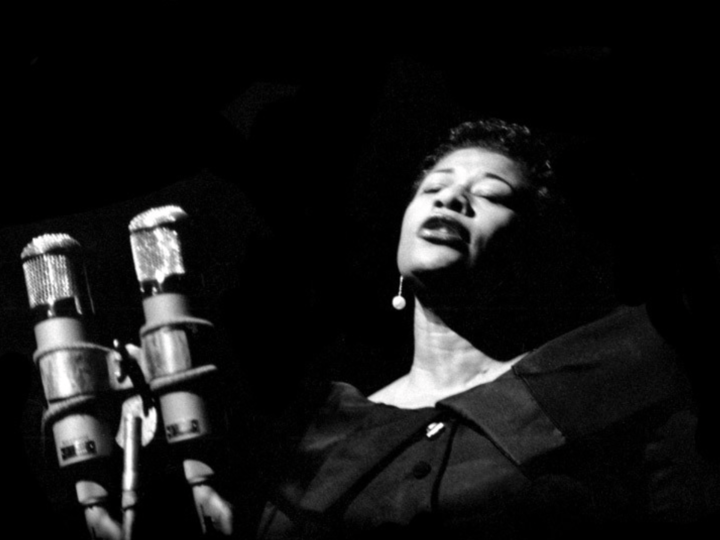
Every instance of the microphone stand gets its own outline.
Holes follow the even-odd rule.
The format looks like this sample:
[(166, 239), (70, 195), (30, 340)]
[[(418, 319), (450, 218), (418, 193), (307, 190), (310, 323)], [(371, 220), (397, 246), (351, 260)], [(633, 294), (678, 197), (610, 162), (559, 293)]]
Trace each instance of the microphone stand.
[(124, 467), (123, 471), (121, 504), (123, 513), (122, 530), (122, 540), (132, 540), (133, 536), (136, 513), (136, 506), (138, 502), (139, 472), (139, 457), (141, 445), (141, 429), (142, 419), (135, 415), (129, 414), (124, 417)]
[[(124, 403), (130, 407), (124, 409), (121, 432), (118, 437), (124, 450), (123, 465), (121, 507), (123, 515), (122, 526), (122, 540), (132, 540), (134, 532), (139, 500), (140, 474), (140, 452), (143, 445), (150, 442), (155, 434), (155, 416), (150, 413), (155, 413), (155, 399), (137, 360), (131, 356), (121, 342), (116, 339), (113, 343), (113, 348), (117, 355), (118, 360), (115, 367), (115, 374), (119, 383), (130, 383), (135, 392), (134, 396)], [(139, 397), (142, 405), (141, 410), (133, 409), (132, 399), (136, 401)], [(149, 430), (143, 429), (145, 420), (149, 423)], [(148, 435), (147, 441), (142, 437)]]

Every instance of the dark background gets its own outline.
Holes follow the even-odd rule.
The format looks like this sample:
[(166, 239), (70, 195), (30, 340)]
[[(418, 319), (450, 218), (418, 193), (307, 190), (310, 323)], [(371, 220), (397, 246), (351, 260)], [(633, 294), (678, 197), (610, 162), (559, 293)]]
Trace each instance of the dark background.
[(131, 218), (154, 205), (179, 204), (195, 219), (196, 313), (215, 322), (227, 354), (218, 360), (227, 386), (249, 392), (264, 411), (273, 411), (289, 399), (300, 378), (341, 377), (369, 392), (401, 373), (405, 365), (390, 360), (407, 354), (411, 309), (399, 314), (389, 306), (397, 287), (395, 252), (401, 216), (419, 161), (438, 136), (460, 120), (477, 116), (497, 116), (530, 124), (553, 142), (562, 183), (574, 210), (574, 230), (565, 234), (581, 246), (599, 275), (567, 274), (578, 288), (600, 275), (623, 302), (638, 303), (690, 291), (696, 311), (705, 322), (715, 299), (718, 256), (714, 203), (715, 161), (707, 131), (710, 97), (709, 49), (690, 44), (570, 45), (463, 42), (448, 38), (450, 28), (434, 29), (430, 38), (420, 29), (325, 33), (307, 25), (280, 25), (271, 18), (229, 8), (186, 8), (170, 1), (138, 13), (103, 11), (88, 15), (29, 10), (17, 17), (23, 32), (17, 69), (8, 78), (4, 195), (0, 200), (0, 333), (12, 429), (6, 439), (13, 457), (5, 463), (20, 475), (12, 490), (19, 509), (10, 515), (42, 534), (58, 518), (56, 505), (72, 513), (72, 502), (40, 435), (39, 422), (44, 404), (38, 377), (29, 359), (35, 347), (19, 255), (31, 238), (49, 232), (67, 232), (86, 248), (89, 278), (98, 321), (98, 341), (107, 345), (113, 337), (134, 343), (143, 320), (126, 229)]

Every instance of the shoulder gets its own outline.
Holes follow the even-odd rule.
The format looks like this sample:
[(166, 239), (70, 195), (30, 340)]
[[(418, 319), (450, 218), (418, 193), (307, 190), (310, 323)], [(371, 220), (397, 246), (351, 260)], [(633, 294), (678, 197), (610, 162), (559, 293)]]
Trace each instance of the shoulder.
[[(554, 340), (516, 366), (516, 372), (539, 407), (559, 430), (565, 439), (562, 449), (553, 459), (557, 459), (579, 479), (592, 486), (599, 482), (613, 482), (618, 493), (633, 494), (643, 512), (660, 522), (693, 522), (715, 515), (720, 508), (720, 466), (700, 453), (697, 444), (697, 406), (683, 364), (687, 359), (658, 332), (643, 306), (621, 308), (608, 316)], [(611, 515), (614, 503), (609, 497), (606, 510)], [(599, 490), (596, 499), (602, 504), (604, 491)], [(541, 460), (536, 464), (540, 472), (546, 464)]]
[(644, 306), (640, 306), (621, 306), (606, 316), (569, 332), (547, 343), (535, 351), (519, 364), (516, 370), (526, 374), (553, 371), (569, 365), (591, 367), (614, 365), (631, 369), (675, 361), (678, 352), (665, 340), (652, 323)]
[(514, 371), (527, 386), (530, 392), (561, 431), (570, 437), (601, 429), (613, 423), (664, 403), (674, 403), (684, 407), (690, 397), (689, 384), (684, 375), (679, 354), (654, 328), (643, 306), (620, 308), (604, 318), (579, 328), (550, 342), (528, 356), (514, 367)]

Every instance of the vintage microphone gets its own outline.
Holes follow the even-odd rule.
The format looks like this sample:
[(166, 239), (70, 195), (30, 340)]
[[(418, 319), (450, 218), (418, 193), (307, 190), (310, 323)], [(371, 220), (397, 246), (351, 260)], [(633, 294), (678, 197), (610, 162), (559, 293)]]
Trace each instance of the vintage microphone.
[(198, 443), (207, 442), (212, 429), (206, 402), (202, 395), (201, 386), (217, 372), (217, 367), (208, 362), (212, 357), (213, 326), (210, 322), (192, 316), (186, 291), (188, 283), (182, 248), (182, 237), (189, 222), (187, 214), (178, 206), (164, 206), (151, 209), (136, 216), (129, 224), (130, 240), (135, 269), (143, 298), (145, 323), (140, 332), (142, 350), (140, 364), (153, 392), (157, 397), (167, 442), (177, 448), (182, 447), (184, 475), (191, 486), (203, 534), (219, 533), (229, 535), (233, 529), (231, 506), (217, 494), (210, 484), (214, 471), (202, 454)]
[(86, 324), (93, 310), (80, 244), (70, 236), (63, 234), (47, 234), (34, 238), (23, 250), (21, 255), (30, 308), (35, 316), (34, 331), (37, 347), (33, 357), (39, 370), (48, 407), (43, 417), (43, 430), (51, 426), (58, 461), (61, 468), (69, 467), (74, 474), (77, 499), (83, 507), (90, 537), (94, 539), (119, 540), (122, 535), (121, 527), (110, 515), (107, 509), (109, 495), (104, 465), (113, 450), (114, 439), (111, 431), (112, 391), (122, 388), (111, 372), (116, 352), (91, 342)]

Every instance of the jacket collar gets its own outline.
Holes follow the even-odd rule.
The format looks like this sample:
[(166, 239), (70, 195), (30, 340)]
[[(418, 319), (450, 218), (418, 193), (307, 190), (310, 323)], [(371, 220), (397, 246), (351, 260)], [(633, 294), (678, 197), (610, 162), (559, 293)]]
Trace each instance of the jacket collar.
[(483, 432), (511, 459), (521, 467), (532, 459), (560, 447), (568, 441), (600, 431), (614, 423), (659, 403), (674, 399), (686, 393), (687, 386), (679, 371), (676, 352), (655, 332), (644, 307), (621, 307), (608, 316), (559, 337), (527, 355), (508, 372), (490, 384), (481, 385), (441, 401), (436, 407), (454, 412)]

